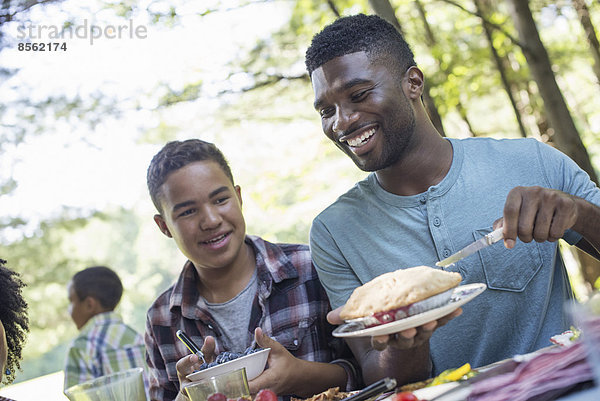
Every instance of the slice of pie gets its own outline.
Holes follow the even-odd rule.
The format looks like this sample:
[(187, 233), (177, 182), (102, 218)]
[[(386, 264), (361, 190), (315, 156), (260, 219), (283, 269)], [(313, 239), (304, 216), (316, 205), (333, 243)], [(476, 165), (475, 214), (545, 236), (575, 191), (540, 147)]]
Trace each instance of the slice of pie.
[(383, 274), (355, 289), (340, 313), (340, 317), (346, 321), (371, 316), (376, 317), (379, 323), (384, 323), (420, 313), (426, 310), (438, 307), (450, 301), (451, 289), (459, 285), (462, 279), (461, 274), (425, 266), (417, 266)]

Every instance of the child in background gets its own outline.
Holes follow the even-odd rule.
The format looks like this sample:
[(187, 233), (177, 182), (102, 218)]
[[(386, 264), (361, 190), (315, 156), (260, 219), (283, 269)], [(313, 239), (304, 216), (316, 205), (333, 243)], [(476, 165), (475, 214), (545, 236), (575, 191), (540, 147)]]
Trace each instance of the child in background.
[(116, 273), (108, 267), (102, 266), (93, 266), (80, 271), (74, 275), (68, 285), (69, 311), (72, 319), (80, 333), (72, 342), (67, 357), (65, 372), (64, 389), (97, 377), (136, 367), (145, 367), (145, 349), (143, 337), (132, 328), (123, 322), (122, 318), (114, 311), (121, 298), (123, 290), (121, 281)]

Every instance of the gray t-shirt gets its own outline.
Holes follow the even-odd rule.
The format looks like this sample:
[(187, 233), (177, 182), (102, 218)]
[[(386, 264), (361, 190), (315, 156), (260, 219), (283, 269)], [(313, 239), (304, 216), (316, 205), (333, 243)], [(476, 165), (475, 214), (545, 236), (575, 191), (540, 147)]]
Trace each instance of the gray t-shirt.
[(224, 303), (210, 303), (205, 301), (207, 307), (215, 321), (219, 322), (219, 325), (223, 333), (224, 340), (227, 344), (227, 348), (233, 351), (242, 352), (251, 344), (253, 339), (249, 333), (248, 329), (250, 318), (252, 305), (258, 289), (257, 278), (257, 272), (255, 270), (248, 284), (240, 293), (230, 300)]
[[(314, 219), (310, 235), (311, 254), (320, 278), (329, 296), (333, 309), (345, 303), (353, 289), (381, 274), (398, 269), (421, 265), (431, 266), (491, 231), (493, 222), (501, 216), (508, 191), (517, 186), (539, 186), (553, 188), (582, 197), (600, 206), (600, 191), (584, 172), (570, 159), (558, 151), (533, 139), (512, 139), (470, 138), (461, 140), (449, 138), (454, 152), (451, 168), (443, 180), (423, 193), (412, 196), (398, 196), (385, 191), (378, 183), (374, 173), (358, 183)], [(434, 374), (469, 363), (476, 367), (551, 345), (548, 338), (567, 329), (570, 323), (563, 309), (564, 302), (572, 296), (565, 268), (555, 243), (525, 243), (518, 241), (514, 249), (508, 250), (500, 243), (488, 247), (448, 268), (463, 275), (463, 283), (487, 283), (488, 290), (463, 306), (464, 314), (436, 331), (430, 341)], [(582, 238), (578, 233), (569, 230), (563, 238), (572, 245)]]

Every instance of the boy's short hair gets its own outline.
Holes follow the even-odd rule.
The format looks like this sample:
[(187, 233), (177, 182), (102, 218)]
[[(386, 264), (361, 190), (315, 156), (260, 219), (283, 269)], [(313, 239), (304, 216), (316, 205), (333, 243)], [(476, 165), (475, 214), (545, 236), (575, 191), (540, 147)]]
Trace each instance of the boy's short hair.
[(110, 311), (114, 310), (121, 298), (123, 291), (123, 287), (120, 279), (114, 271), (105, 266), (93, 266), (84, 269), (76, 273), (72, 278), (72, 285), (75, 293), (80, 300), (90, 297), (94, 298), (99, 301), (102, 307)]
[(152, 159), (147, 172), (147, 185), (153, 203), (160, 214), (162, 214), (161, 197), (162, 195), (161, 188), (171, 173), (180, 169), (191, 163), (201, 161), (213, 161), (218, 163), (232, 183), (234, 183), (233, 176), (227, 160), (219, 149), (212, 143), (196, 139), (190, 139), (183, 141), (172, 141), (167, 143)]
[(353, 53), (365, 51), (370, 61), (383, 61), (390, 67), (392, 72), (402, 76), (409, 67), (416, 65), (412, 51), (400, 32), (391, 24), (382, 18), (375, 15), (358, 14), (353, 16), (341, 17), (336, 20), (314, 36), (305, 56), (305, 62), (309, 77), (318, 68), (332, 59)]
[(20, 361), (22, 357), (22, 350), (25, 343), (27, 334), (29, 331), (28, 304), (23, 297), (22, 290), (25, 286), (18, 273), (5, 267), (6, 260), (0, 259), (0, 293), (2, 298), (0, 301), (0, 320), (3, 324), (7, 343), (7, 361), (2, 381), (5, 384), (10, 384), (15, 378), (16, 369), (20, 369)]

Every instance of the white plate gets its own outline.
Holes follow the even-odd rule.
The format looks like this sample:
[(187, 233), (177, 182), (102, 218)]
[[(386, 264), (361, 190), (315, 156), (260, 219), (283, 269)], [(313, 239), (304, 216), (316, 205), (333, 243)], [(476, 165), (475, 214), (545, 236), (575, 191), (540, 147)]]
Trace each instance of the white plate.
[(454, 289), (450, 302), (443, 306), (433, 309), (402, 319), (388, 323), (368, 328), (352, 323), (345, 323), (336, 328), (333, 332), (334, 337), (357, 337), (387, 335), (411, 328), (420, 326), (424, 324), (449, 314), (482, 293), (488, 287), (483, 283), (474, 283), (460, 286)]

